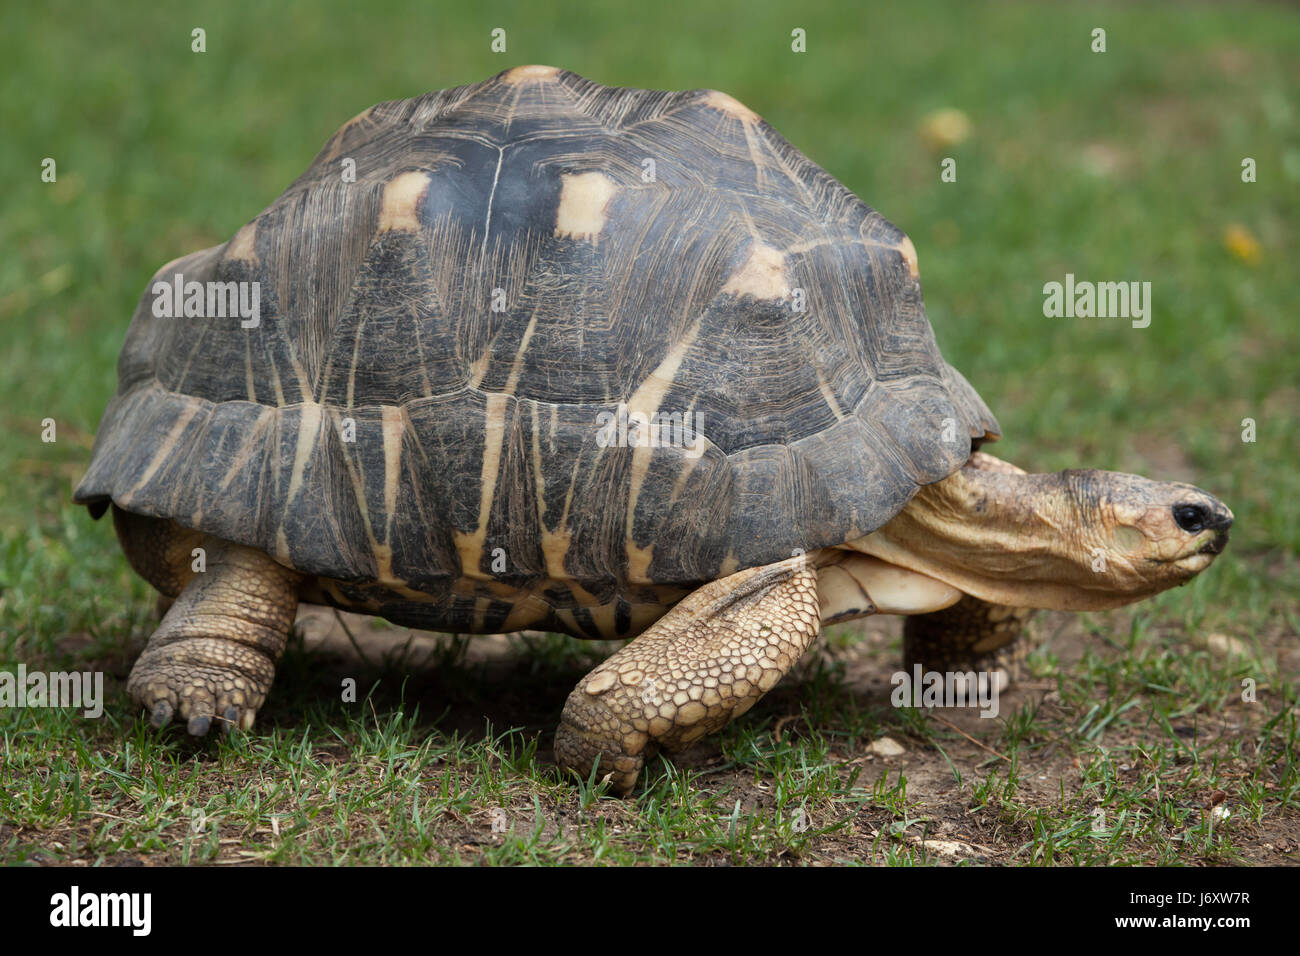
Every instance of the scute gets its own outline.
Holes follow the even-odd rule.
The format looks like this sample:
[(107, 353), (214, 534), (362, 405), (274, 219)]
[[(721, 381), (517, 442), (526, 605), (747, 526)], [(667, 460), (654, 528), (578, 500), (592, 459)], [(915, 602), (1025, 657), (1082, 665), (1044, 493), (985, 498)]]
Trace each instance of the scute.
[[(696, 583), (869, 533), (897, 513), (920, 486), (950, 474), (998, 425), (972, 387), (941, 358), (926, 319), (910, 241), (744, 107), (717, 91), (664, 92), (607, 88), (553, 68), (519, 67), (484, 82), (373, 107), (338, 130), (300, 179), (228, 243), (168, 264), (155, 280), (259, 282), (262, 320), (156, 318), (148, 288), (136, 311), (119, 362), (119, 388), (105, 413), (77, 500), (98, 507), (106, 500), (255, 547), (308, 574), (462, 604), (465, 616), (504, 618), (510, 602), (475, 602), (452, 592), (467, 579), (528, 584), (562, 579), (613, 602), (622, 589)], [(599, 422), (620, 405), (702, 422), (697, 447), (606, 447)], [(357, 182), (342, 182), (342, 161), (354, 161)]]

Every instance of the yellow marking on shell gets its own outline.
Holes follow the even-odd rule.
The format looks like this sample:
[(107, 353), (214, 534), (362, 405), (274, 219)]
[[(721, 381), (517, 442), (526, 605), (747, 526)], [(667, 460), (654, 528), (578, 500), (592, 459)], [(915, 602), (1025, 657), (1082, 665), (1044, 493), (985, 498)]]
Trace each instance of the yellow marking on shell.
[(761, 299), (781, 299), (789, 290), (785, 267), (786, 261), (783, 252), (761, 242), (754, 242), (751, 246), (750, 254), (741, 268), (731, 275), (721, 292), (742, 296), (746, 295)]
[(763, 190), (768, 189), (767, 162), (764, 158), (763, 145), (763, 138), (755, 122), (743, 122), (742, 127), (746, 141), (746, 147), (755, 170), (755, 184), (758, 189)]
[(384, 459), (385, 463), (385, 508), (390, 523), (395, 512), (401, 472), (401, 449), (405, 426), (405, 414), (402, 406), (381, 405)]
[(488, 393), (484, 424), (484, 444), (480, 480), (480, 500), (477, 528), (472, 532), (454, 532), (454, 539), (461, 561), (463, 577), (484, 578), (484, 573), (480, 570), (494, 490), (498, 478), (502, 452), (506, 433), (506, 415), (512, 403), (509, 396), (497, 393)]
[(758, 114), (728, 94), (717, 90), (709, 90), (701, 101), (705, 105), (741, 121), (747, 125), (757, 123), (760, 119)]
[(276, 556), (282, 563), (289, 564), (291, 557), (290, 550), (287, 537), (282, 526), (277, 529), (276, 536)]
[(727, 576), (739, 570), (740, 563), (734, 552), (728, 552), (719, 567), (719, 576)]
[(511, 69), (502, 75), (501, 80), (512, 85), (536, 82), (541, 82), (554, 79), (561, 73), (560, 69), (555, 67), (542, 65), (524, 65)]
[[(289, 356), (291, 366), (297, 379), (301, 397), (304, 402), (315, 403), (314, 394), (304, 368), (298, 358), (292, 342), (288, 342)], [(280, 404), (283, 404), (282, 395)]]
[(337, 157), (342, 147), (342, 143), (346, 133), (366, 119), (374, 108), (370, 107), (360, 112), (345, 123), (333, 134), (331, 147), (325, 159), (333, 159)]
[(427, 173), (416, 171), (408, 171), (397, 176), (385, 185), (377, 232), (398, 231), (419, 231), (421, 227), (417, 212), (431, 180)]
[(544, 464), (540, 444), (540, 429), (537, 422), (538, 409), (534, 405), (534, 425), (532, 439), (533, 467), (537, 508), (538, 526), (540, 530), (540, 544), (549, 577), (556, 580), (565, 578), (564, 559), (572, 543), (572, 535), (567, 529), (567, 507), (557, 526), (560, 530), (549, 530), (546, 519)]
[(475, 389), (480, 388), (482, 380), (486, 373), (492, 356), (492, 349), (490, 344), (470, 366), (470, 386)]
[(269, 443), (262, 433), (263, 428), (272, 421), (272, 410), (266, 407), (261, 407), (252, 428), (245, 436), (236, 452), (230, 456), (230, 464), (219, 485), (219, 491), (225, 492), (235, 476), (251, 463), (255, 454), (261, 454)]
[(917, 254), (915, 247), (910, 237), (904, 236), (898, 248), (898, 249), (907, 265), (911, 277), (915, 278), (919, 278), (919, 266)]
[[(700, 321), (698, 317), (660, 363), (646, 378), (627, 400), (628, 414), (643, 413), (652, 421), (665, 395), (671, 386), (685, 356), (693, 344), (700, 330)], [(631, 469), (631, 480), (625, 522), (625, 539), (628, 558), (628, 581), (632, 583), (651, 583), (648, 570), (653, 557), (653, 544), (648, 547), (640, 547), (634, 543), (632, 531), (637, 500), (655, 449), (651, 446), (642, 445), (634, 448)]]
[(565, 569), (564, 560), (572, 545), (573, 537), (568, 528), (568, 516), (572, 502), (574, 488), (571, 482), (567, 493), (564, 506), (557, 527), (562, 530), (555, 531), (543, 530), (541, 544), (549, 575), (556, 580), (569, 581), (572, 577)]
[(538, 593), (540, 587), (535, 587), (531, 592), (521, 594), (516, 591), (505, 594), (501, 599), (512, 602), (512, 606), (500, 628), (501, 633), (510, 633), (532, 628), (541, 624), (551, 616), (551, 606)]
[(251, 350), (251, 336), (244, 336), (245, 352), (245, 378), (246, 396), (248, 401), (256, 403), (257, 399), (255, 383)]
[(594, 594), (586, 589), (579, 582), (568, 582), (568, 590), (578, 604), (583, 607), (590, 608), (600, 606), (601, 602)]
[(561, 628), (571, 634), (578, 635), (584, 634), (572, 609), (566, 608), (559, 608), (554, 611), (554, 617), (561, 626)]
[(397, 580), (392, 568), (391, 532), (396, 508), (401, 475), (401, 449), (405, 426), (405, 413), (401, 406), (381, 405), (381, 420), (384, 461), (385, 543), (381, 544), (372, 540), (372, 549), (376, 557), (377, 576), (380, 581)]
[(300, 414), (298, 433), (295, 446), (294, 460), (286, 504), (291, 505), (301, 490), (306, 463), (318, 440), (322, 418), (322, 406), (311, 401), (302, 403)]
[[(693, 437), (693, 442), (700, 446), (701, 457), (687, 458), (679, 463), (679, 472), (674, 482), (669, 501), (669, 509), (673, 508), (681, 498), (695, 469), (703, 459), (703, 444), (709, 440), (701, 433), (696, 433)], [(683, 414), (683, 419), (694, 422), (694, 407), (688, 409)], [(686, 416), (693, 416), (687, 420)]]
[(824, 400), (835, 416), (837, 420), (842, 420), (846, 417), (831, 387), (822, 374), (820, 367), (817, 371), (817, 375), (819, 387)]
[[(358, 468), (353, 454), (342, 454), (341, 458), (352, 489), (358, 513), (361, 518), (366, 539), (370, 546), (375, 560), (374, 582), (379, 585), (407, 596), (419, 595), (392, 572), (392, 551), (390, 545), (378, 541), (375, 534), (367, 499), (364, 473)], [(330, 418), (328, 427), (335, 435), (339, 432), (342, 416), (338, 409), (331, 408), (328, 413)], [(387, 434), (385, 434), (385, 485), (388, 480), (388, 459)], [(392, 519), (390, 509), (387, 518)], [(321, 406), (317, 405), (318, 415)]]
[(588, 608), (588, 613), (593, 624), (601, 634), (616, 635), (616, 605), (612, 603), (593, 605)]
[[(757, 124), (762, 120), (758, 114), (728, 94), (715, 90), (709, 90), (702, 99), (703, 104), (741, 123), (746, 142), (746, 147), (755, 171), (755, 185), (761, 190), (766, 188), (768, 162), (764, 159), (763, 138)], [(804, 186), (796, 177), (792, 177), (798, 186)], [(787, 176), (790, 171), (786, 168)]]
[(396, 577), (392, 569), (392, 549), (390, 544), (378, 542), (372, 538), (370, 542), (372, 553), (375, 559), (376, 570), (375, 577), (376, 583), (390, 587), (396, 584), (405, 583)]
[(242, 227), (228, 243), (224, 258), (228, 260), (243, 261), (256, 263), (258, 260), (255, 246), (257, 227), (256, 222), (251, 222)]
[(656, 368), (647, 376), (627, 400), (628, 415), (639, 411), (652, 416), (657, 411), (664, 396), (671, 386), (685, 356), (693, 344), (700, 331), (700, 319), (696, 318)]
[[(546, 594), (559, 587), (571, 594), (576, 608), (591, 611), (591, 618), (606, 639), (629, 638), (641, 633), (657, 621), (693, 589), (687, 587), (663, 586), (636, 589), (622, 594), (628, 610), (629, 626), (625, 633), (617, 634), (617, 600), (601, 602), (595, 595), (568, 581), (538, 579), (524, 592), (509, 583), (492, 579), (461, 578), (452, 583), (451, 595), (463, 601), (473, 601), (479, 628), (487, 628), (486, 615), (494, 600), (512, 605), (504, 621), (492, 623), (494, 632), (509, 633), (536, 628), (567, 630), (576, 636), (591, 637), (590, 632), (579, 628), (574, 608), (556, 609)], [(380, 601), (367, 597), (345, 598), (337, 582), (317, 578), (303, 594), (303, 600), (320, 604), (319, 594), (329, 594), (333, 603), (378, 613), (381, 609)], [(438, 603), (446, 598), (416, 591), (400, 582), (373, 581), (371, 585), (378, 585), (414, 603)], [(392, 594), (385, 594), (383, 600), (392, 601)], [(284, 555), (288, 556), (286, 541)]]
[[(355, 377), (360, 357), (361, 343), (366, 323), (366, 318), (364, 314), (357, 321), (354, 335), (353, 352), (348, 375), (345, 400), (345, 406), (350, 412), (353, 408), (355, 403)], [(328, 399), (328, 394), (323, 394), (322, 399)], [(327, 374), (324, 379), (328, 381), (331, 376)]]
[(172, 460), (176, 452), (176, 446), (181, 436), (198, 411), (199, 405), (196, 403), (189, 406), (184, 414), (179, 417), (173, 426), (156, 448), (148, 466), (141, 477), (121, 499), (119, 503), (124, 506), (132, 500), (136, 492), (147, 484), (164, 462)]
[(537, 313), (534, 312), (521, 338), (506, 385), (503, 390), (505, 394), (513, 396), (524, 365), (524, 357), (537, 324)]
[(862, 238), (849, 238), (833, 235), (809, 240), (785, 247), (786, 255), (799, 255), (820, 247), (832, 246), (867, 245)]
[(270, 362), (268, 368), (271, 380), (272, 390), (275, 397), (277, 407), (284, 407), (286, 402), (278, 370), (274, 362)]
[(607, 209), (609, 203), (618, 190), (616, 184), (601, 172), (593, 172), (562, 176), (563, 180), (556, 220), (555, 235), (559, 237), (590, 240), (594, 242), (606, 223)]

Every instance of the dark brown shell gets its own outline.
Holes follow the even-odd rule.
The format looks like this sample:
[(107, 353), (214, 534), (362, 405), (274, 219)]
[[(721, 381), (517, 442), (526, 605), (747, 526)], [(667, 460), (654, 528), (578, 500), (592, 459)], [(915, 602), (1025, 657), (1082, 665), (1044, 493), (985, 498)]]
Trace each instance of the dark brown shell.
[[(106, 501), (263, 549), (283, 563), (318, 576), (442, 596), (462, 576), (511, 584), (570, 579), (595, 593), (632, 584), (690, 584), (865, 535), (892, 518), (921, 486), (948, 476), (997, 425), (982, 400), (940, 356), (925, 314), (910, 240), (733, 99), (713, 91), (666, 92), (608, 88), (551, 68), (523, 67), (474, 85), (378, 105), (342, 127), (289, 190), (227, 243), (164, 266), (154, 280), (260, 282), (261, 325), (245, 330), (237, 318), (156, 318), (147, 289), (130, 326), (119, 364), (119, 389), (105, 412), (78, 501), (101, 507)], [(622, 401), (647, 412), (700, 414), (705, 442), (698, 458), (682, 447), (602, 447), (598, 416)]]

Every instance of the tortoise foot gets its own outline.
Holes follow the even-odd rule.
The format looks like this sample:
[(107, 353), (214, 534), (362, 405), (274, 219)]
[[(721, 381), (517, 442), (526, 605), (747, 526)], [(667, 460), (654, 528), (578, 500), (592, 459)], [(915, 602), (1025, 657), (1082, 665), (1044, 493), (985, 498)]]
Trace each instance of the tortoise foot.
[(150, 714), (151, 723), (160, 727), (176, 719), (185, 723), (190, 734), (204, 737), (214, 725), (229, 730), (250, 728), (272, 685), (276, 663), (285, 646), (297, 606), (300, 576), (258, 551), (205, 536), (206, 570), (194, 572), (169, 609), (133, 668), (126, 687), (132, 698)]
[(631, 722), (621, 719), (615, 711), (590, 700), (580, 684), (568, 699), (555, 739), (555, 755), (559, 765), (585, 776), (595, 769), (599, 778), (607, 778), (613, 791), (623, 797), (631, 793), (646, 759), (654, 754), (658, 749), (645, 732), (637, 731)]
[(215, 723), (227, 731), (250, 728), (273, 680), (274, 664), (268, 656), (255, 649), (220, 638), (188, 638), (156, 648), (147, 648), (135, 665), (128, 681), (128, 693), (149, 713), (152, 725), (160, 727), (174, 720), (185, 722), (191, 735), (204, 737)]

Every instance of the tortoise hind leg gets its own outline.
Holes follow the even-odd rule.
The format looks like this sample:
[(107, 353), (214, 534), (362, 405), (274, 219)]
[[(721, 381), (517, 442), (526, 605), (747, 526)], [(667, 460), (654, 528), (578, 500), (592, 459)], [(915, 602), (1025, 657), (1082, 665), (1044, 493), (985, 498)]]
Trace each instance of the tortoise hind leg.
[(150, 712), (153, 724), (161, 726), (175, 717), (185, 721), (190, 734), (205, 735), (214, 719), (226, 722), (227, 729), (250, 727), (272, 684), (275, 664), (285, 647), (297, 606), (300, 575), (276, 562), (262, 552), (210, 537), (203, 537), (207, 570), (191, 575), (136, 662), (128, 681), (128, 693)]
[(554, 742), (558, 764), (585, 776), (595, 764), (600, 775), (608, 774), (616, 792), (629, 794), (645, 761), (660, 749), (673, 752), (718, 729), (749, 709), (787, 673), (820, 632), (820, 616), (816, 572), (800, 557), (780, 563), (742, 571), (708, 584), (690, 594), (649, 629), (588, 674), (569, 695)]
[(918, 663), (926, 671), (945, 673), (1004, 672), (1002, 687), (1019, 678), (1028, 644), (1020, 639), (1034, 610), (992, 604), (968, 595), (944, 610), (906, 617), (903, 642), (904, 668), (909, 671)]
[(123, 551), (133, 570), (159, 591), (159, 617), (163, 615), (188, 582), (192, 573), (192, 557), (194, 549), (204, 545), (205, 534), (184, 528), (170, 520), (135, 514), (113, 505), (112, 509), (114, 528)]

